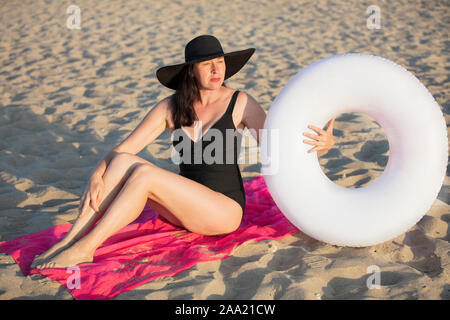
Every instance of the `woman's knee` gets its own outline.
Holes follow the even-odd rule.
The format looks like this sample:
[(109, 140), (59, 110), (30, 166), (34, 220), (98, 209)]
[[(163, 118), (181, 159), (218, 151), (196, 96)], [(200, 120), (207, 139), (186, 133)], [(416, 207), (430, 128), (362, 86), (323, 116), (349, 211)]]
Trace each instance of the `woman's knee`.
[(124, 152), (119, 152), (121, 153), (117, 153), (111, 160), (108, 166), (109, 167), (113, 166), (116, 167), (118, 166), (123, 167), (128, 166), (130, 165), (132, 160), (131, 158), (131, 154)]
[(118, 164), (131, 164), (133, 161), (134, 163), (133, 159), (134, 155), (130, 153), (124, 152), (119, 152), (112, 158), (111, 163)]
[(144, 182), (144, 183), (150, 187), (155, 176), (155, 170), (156, 166), (145, 164), (147, 163), (138, 163), (134, 166), (133, 170), (130, 175), (129, 179), (136, 181), (136, 180)]
[(113, 157), (110, 163), (110, 165), (115, 167), (117, 171), (117, 166), (126, 170), (130, 173), (138, 166), (142, 164), (146, 164), (150, 166), (154, 166), (151, 163), (133, 154), (125, 152), (120, 152)]
[(108, 165), (107, 170), (108, 173), (111, 178), (111, 175), (119, 177), (126, 177), (130, 175), (132, 173), (133, 169), (133, 164), (136, 162), (133, 162), (130, 154), (126, 153), (119, 153), (113, 157)]

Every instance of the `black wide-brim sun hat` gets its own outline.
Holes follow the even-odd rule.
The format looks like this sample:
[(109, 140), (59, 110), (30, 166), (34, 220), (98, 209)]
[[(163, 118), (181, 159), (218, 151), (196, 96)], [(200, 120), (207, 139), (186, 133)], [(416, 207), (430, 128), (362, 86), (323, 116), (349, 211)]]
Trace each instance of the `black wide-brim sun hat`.
[(226, 70), (224, 80), (229, 78), (238, 72), (248, 61), (255, 51), (255, 48), (248, 48), (248, 49), (224, 53), (221, 45), (218, 39), (211, 35), (201, 35), (189, 41), (185, 48), (185, 62), (180, 64), (166, 66), (159, 68), (156, 72), (157, 79), (165, 86), (171, 89), (177, 89), (181, 72), (184, 66), (194, 63), (212, 59), (223, 56), (225, 60)]

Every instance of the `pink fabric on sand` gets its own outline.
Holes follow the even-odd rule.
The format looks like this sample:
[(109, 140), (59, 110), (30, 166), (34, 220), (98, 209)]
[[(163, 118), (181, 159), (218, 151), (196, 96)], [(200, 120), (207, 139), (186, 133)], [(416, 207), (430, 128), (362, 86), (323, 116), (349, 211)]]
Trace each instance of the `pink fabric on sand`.
[[(238, 230), (227, 235), (217, 236), (203, 236), (172, 225), (157, 215), (150, 207), (146, 206), (139, 217), (133, 222), (120, 230), (109, 238), (96, 250), (93, 262), (78, 265), (78, 269), (59, 268), (39, 270), (29, 268), (35, 256), (44, 252), (61, 239), (69, 231), (71, 224), (57, 225), (42, 231), (19, 237), (13, 240), (0, 242), (0, 251), (12, 256), (25, 275), (40, 274), (58, 282), (68, 290), (75, 299), (109, 299), (157, 278), (174, 275), (198, 263), (226, 258), (230, 256), (233, 249), (244, 242), (277, 239), (300, 231), (289, 222), (277, 207), (267, 189), (263, 176), (261, 175), (244, 182), (246, 197), (246, 206), (244, 218)], [(74, 279), (79, 275), (79, 286)]]

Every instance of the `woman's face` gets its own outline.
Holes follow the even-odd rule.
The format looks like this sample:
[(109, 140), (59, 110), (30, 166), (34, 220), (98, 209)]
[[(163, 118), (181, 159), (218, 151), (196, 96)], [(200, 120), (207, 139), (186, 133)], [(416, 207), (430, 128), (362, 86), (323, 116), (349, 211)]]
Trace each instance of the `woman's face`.
[(195, 78), (200, 89), (217, 89), (221, 87), (225, 77), (226, 66), (224, 57), (220, 57), (196, 63), (195, 62), (193, 70)]

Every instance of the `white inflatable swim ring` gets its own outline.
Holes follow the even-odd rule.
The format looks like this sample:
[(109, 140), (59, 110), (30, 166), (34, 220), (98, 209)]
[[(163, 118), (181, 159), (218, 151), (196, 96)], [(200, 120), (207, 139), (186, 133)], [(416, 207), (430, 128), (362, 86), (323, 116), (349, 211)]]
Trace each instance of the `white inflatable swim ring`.
[[(378, 56), (351, 53), (332, 56), (313, 63), (294, 76), (285, 86), (273, 102), (268, 112), (264, 127), (267, 134), (261, 136), (261, 151), (262, 173), (269, 191), (278, 207), (289, 220), (303, 232), (314, 238), (331, 244), (356, 247), (373, 245), (387, 241), (403, 233), (416, 224), (432, 205), (438, 194), (445, 176), (448, 153), (448, 142), (446, 125), (441, 109), (430, 93), (414, 75), (399, 65)], [(373, 118), (382, 126), (388, 139), (390, 151), (388, 162), (383, 173), (373, 182), (365, 187), (353, 189), (337, 185), (324, 174), (319, 164), (316, 153), (307, 153), (312, 147), (304, 142), (303, 132), (309, 132), (307, 126), (312, 124), (323, 128), (331, 118), (347, 112), (360, 112)]]

